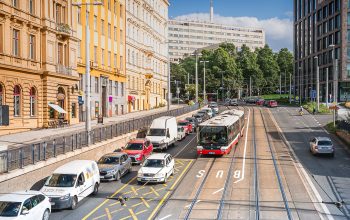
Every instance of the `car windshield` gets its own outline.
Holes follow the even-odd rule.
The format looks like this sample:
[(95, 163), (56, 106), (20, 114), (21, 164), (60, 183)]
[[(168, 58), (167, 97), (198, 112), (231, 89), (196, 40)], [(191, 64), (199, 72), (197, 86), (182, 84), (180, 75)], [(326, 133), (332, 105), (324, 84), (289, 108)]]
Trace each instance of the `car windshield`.
[(127, 150), (142, 150), (143, 148), (143, 144), (141, 143), (128, 143), (125, 148)]
[(195, 118), (201, 118), (203, 116), (199, 115), (194, 115)]
[(199, 111), (198, 114), (204, 115), (205, 113), (206, 115), (206, 111)]
[(119, 159), (119, 157), (115, 157), (105, 156), (103, 157), (98, 160), (98, 164), (119, 164), (120, 157)]
[(73, 187), (75, 183), (77, 176), (78, 175), (70, 174), (54, 174), (46, 181), (45, 186), (50, 187)]
[(202, 127), (200, 130), (200, 144), (205, 145), (214, 144), (223, 145), (227, 144), (227, 136), (226, 127)]
[(186, 122), (179, 122), (178, 125), (183, 126), (187, 126), (189, 124)]
[(194, 121), (193, 118), (186, 118), (187, 121), (192, 122)]
[(165, 136), (165, 129), (155, 129), (151, 128), (148, 132), (148, 134), (146, 135), (151, 136)]
[(219, 107), (215, 104), (213, 104), (208, 106), (211, 108), (215, 108)]
[(321, 146), (328, 146), (332, 145), (332, 142), (330, 141), (325, 140), (327, 141), (318, 141), (318, 145)]
[(12, 202), (0, 201), (0, 216), (3, 217), (13, 217), (18, 216), (21, 206), (21, 202)]
[(164, 167), (164, 160), (160, 159), (147, 159), (143, 166), (146, 167)]

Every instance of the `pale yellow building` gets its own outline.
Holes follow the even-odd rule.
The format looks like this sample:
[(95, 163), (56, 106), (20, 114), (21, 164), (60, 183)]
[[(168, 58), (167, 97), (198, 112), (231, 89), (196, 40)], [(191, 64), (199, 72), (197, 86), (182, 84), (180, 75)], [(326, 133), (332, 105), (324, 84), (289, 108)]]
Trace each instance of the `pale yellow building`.
[(168, 33), (167, 29), (168, 11), (169, 4), (168, 0), (126, 0), (126, 17), (127, 23), (126, 28), (126, 62), (127, 80), (128, 112), (147, 110), (161, 106), (166, 105), (167, 81), (167, 37)]
[[(79, 99), (84, 100), (85, 96), (83, 91), (85, 91), (85, 67), (86, 63), (85, 58), (85, 48), (86, 38), (85, 34), (86, 20), (86, 12), (88, 9), (89, 24), (90, 48), (90, 72), (91, 76), (90, 80), (91, 84), (91, 117), (95, 118), (100, 115), (107, 117), (124, 114), (126, 113), (126, 99), (125, 84), (126, 80), (125, 63), (125, 0), (104, 0), (102, 5), (93, 5), (78, 7), (76, 24), (77, 28), (77, 35), (80, 40), (79, 44), (78, 59), (78, 71), (80, 78), (80, 86), (81, 90)], [(85, 116), (85, 103), (79, 106), (80, 115)], [(79, 2), (85, 3), (85, 0), (79, 0)], [(81, 121), (85, 120), (85, 117), (81, 117)]]
[[(48, 127), (58, 120), (74, 124), (79, 122), (78, 101), (78, 86), (79, 80), (76, 63), (78, 41), (75, 22), (76, 20), (70, 0), (41, 1), (37, 0), (1, 0), (0, 5), (0, 102), (3, 113), (0, 122), (0, 134), (5, 134), (18, 132), (36, 128)], [(6, 109), (8, 105), (9, 123), (6, 126)], [(67, 113), (59, 113), (59, 111)]]

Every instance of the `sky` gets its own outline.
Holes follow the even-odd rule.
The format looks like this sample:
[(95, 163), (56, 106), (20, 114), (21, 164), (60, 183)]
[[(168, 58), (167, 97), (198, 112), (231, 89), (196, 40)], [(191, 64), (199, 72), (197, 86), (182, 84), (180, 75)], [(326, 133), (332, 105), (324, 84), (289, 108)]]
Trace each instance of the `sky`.
[[(293, 49), (293, 24), (292, 20), (293, 16), (293, 1), (289, 0), (214, 0), (214, 22), (229, 25), (248, 27), (257, 27), (265, 29), (266, 39), (266, 43), (270, 45), (275, 52), (283, 48)], [(209, 20), (209, 16), (210, 0), (170, 0), (169, 15), (171, 19)]]

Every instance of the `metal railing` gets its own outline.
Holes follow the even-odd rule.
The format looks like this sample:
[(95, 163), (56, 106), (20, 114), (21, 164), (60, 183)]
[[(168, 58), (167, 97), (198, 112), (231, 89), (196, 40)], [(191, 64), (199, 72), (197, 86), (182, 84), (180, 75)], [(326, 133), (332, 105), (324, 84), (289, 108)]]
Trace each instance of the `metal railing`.
[[(71, 152), (88, 146), (88, 137), (86, 131), (78, 131), (53, 137), (40, 142), (36, 142), (24, 145), (20, 147), (0, 152), (0, 174), (25, 167), (26, 166), (35, 164), (41, 161), (46, 161), (47, 159), (54, 158), (67, 152)], [(91, 132), (91, 140), (92, 144), (98, 143), (121, 135), (130, 133), (139, 129), (150, 126), (153, 119), (164, 116), (172, 116), (176, 117), (198, 109), (199, 105), (194, 105), (192, 106), (187, 106), (182, 108), (166, 111), (143, 117), (135, 118), (111, 124), (104, 125), (93, 128)]]
[(57, 73), (61, 73), (69, 76), (72, 76), (72, 68), (70, 67), (65, 66), (61, 64), (57, 64), (56, 67), (56, 71)]

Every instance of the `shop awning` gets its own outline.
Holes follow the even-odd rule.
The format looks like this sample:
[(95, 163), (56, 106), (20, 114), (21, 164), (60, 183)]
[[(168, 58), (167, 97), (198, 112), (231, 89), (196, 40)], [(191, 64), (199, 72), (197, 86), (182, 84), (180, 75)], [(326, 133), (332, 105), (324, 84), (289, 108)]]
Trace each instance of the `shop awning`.
[(50, 104), (52, 103), (48, 104), (49, 106), (55, 110), (60, 113), (66, 114), (67, 113), (64, 109), (57, 105), (55, 104)]

